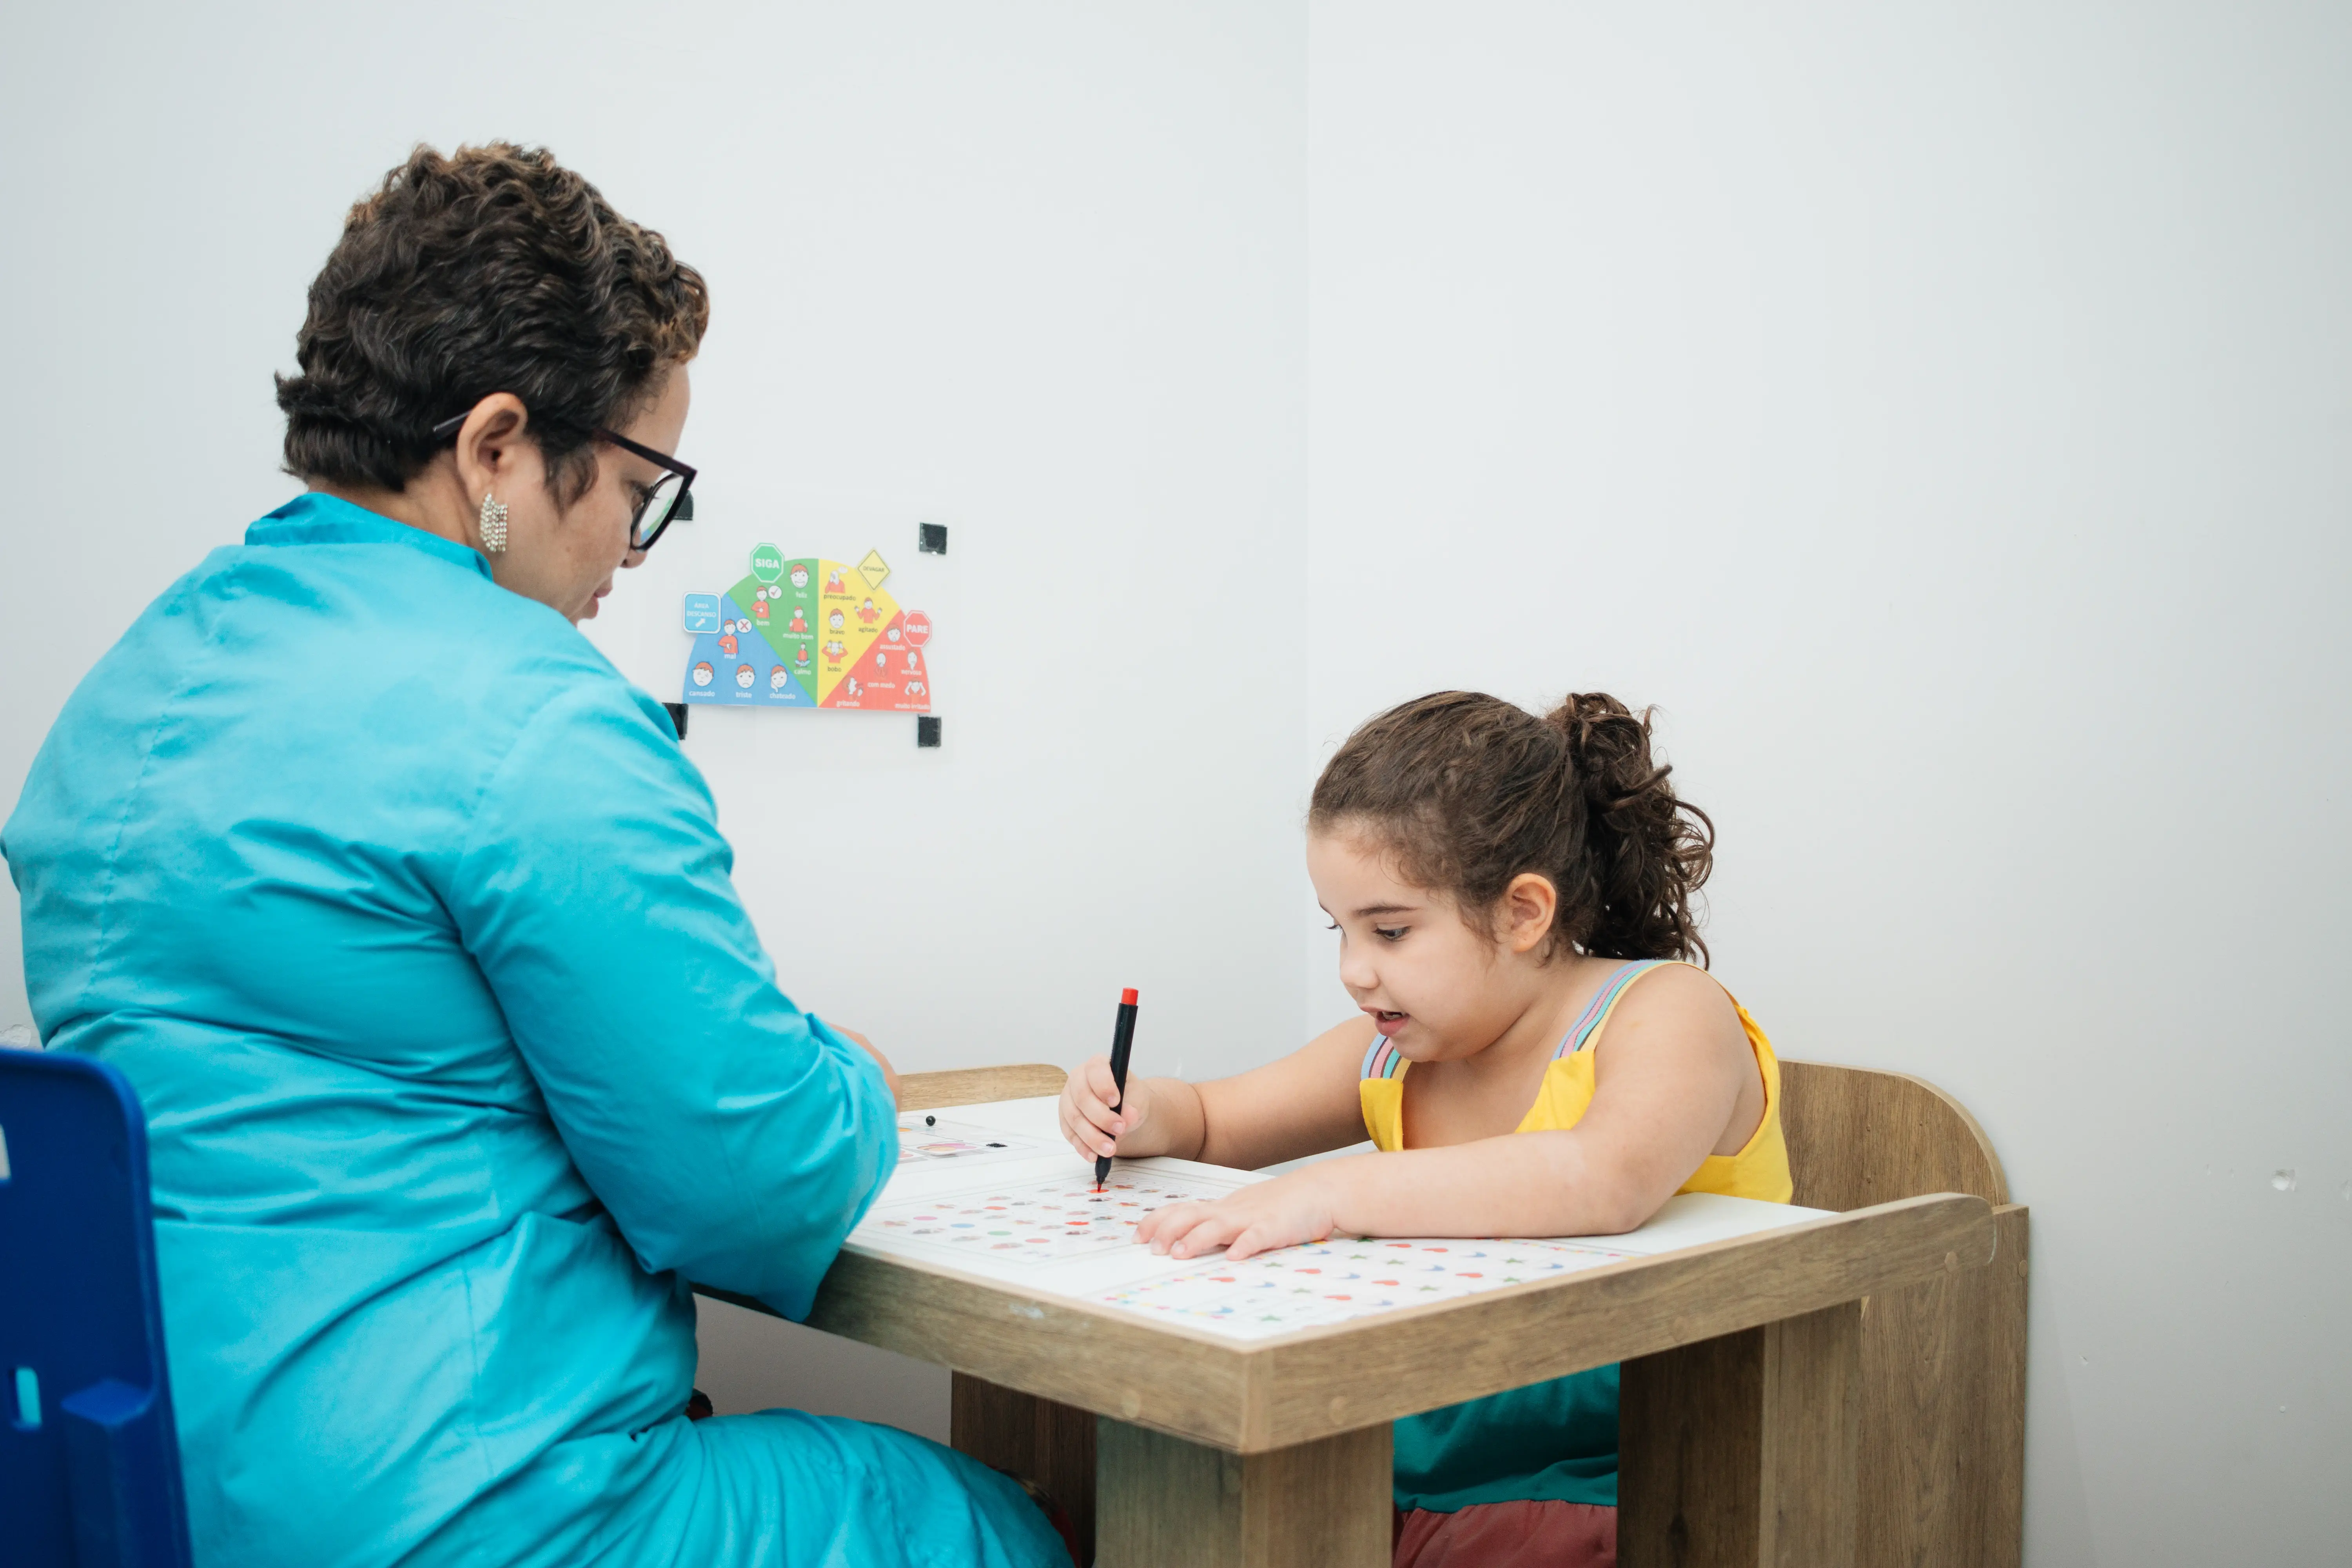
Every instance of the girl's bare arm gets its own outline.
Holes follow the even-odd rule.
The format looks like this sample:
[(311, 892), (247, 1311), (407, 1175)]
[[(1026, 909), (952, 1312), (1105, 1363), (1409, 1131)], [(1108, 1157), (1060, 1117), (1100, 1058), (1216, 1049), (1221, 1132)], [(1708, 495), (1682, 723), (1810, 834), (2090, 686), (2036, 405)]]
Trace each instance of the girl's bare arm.
[(1112, 1152), (1126, 1157), (1168, 1154), (1248, 1170), (1354, 1143), (1364, 1137), (1356, 1083), (1360, 1063), (1373, 1034), (1370, 1019), (1359, 1016), (1328, 1031), (1286, 1058), (1234, 1078), (1195, 1085), (1175, 1079), (1129, 1079), (1124, 1106), (1113, 1107), (1116, 1092), (1106, 1058), (1094, 1058), (1072, 1073), (1062, 1096), (1061, 1121), (1064, 1134), (1080, 1153), (1092, 1157)]

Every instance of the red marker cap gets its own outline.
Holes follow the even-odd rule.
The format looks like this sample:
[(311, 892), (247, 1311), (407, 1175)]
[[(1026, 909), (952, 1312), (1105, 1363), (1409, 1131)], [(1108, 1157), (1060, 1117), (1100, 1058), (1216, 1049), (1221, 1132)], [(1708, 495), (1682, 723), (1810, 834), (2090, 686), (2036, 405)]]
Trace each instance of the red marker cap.
[(1135, 988), (1126, 988), (1121, 993), (1121, 1005), (1134, 1005), (1138, 1004), (1139, 993)]

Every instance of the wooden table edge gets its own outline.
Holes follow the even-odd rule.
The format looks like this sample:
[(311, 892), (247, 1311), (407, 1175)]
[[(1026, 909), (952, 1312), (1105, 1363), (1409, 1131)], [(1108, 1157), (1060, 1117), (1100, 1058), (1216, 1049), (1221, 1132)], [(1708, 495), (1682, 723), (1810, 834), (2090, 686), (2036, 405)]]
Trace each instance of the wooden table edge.
[[(1537, 1381), (1750, 1328), (1990, 1261), (1995, 1242), (1990, 1205), (1973, 1194), (1925, 1195), (1470, 1296), (1246, 1343), (1085, 1300), (1028, 1293), (1002, 1281), (871, 1252), (844, 1251), (820, 1288), (808, 1325), (1037, 1395), (1238, 1453), (1285, 1447)], [(1347, 1374), (1375, 1346), (1399, 1365), (1397, 1375), (1368, 1380)], [(1483, 1370), (1451, 1349), (1509, 1342), (1508, 1360)], [(776, 1316), (757, 1300), (698, 1284), (698, 1292)], [(1334, 1381), (1346, 1381), (1351, 1392), (1329, 1394)]]

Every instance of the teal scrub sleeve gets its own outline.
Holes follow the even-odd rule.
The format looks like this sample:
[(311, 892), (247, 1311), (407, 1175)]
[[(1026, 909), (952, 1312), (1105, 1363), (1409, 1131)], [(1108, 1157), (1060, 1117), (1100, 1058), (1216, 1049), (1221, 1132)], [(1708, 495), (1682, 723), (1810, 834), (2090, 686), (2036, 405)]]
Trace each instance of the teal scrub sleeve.
[(460, 936), (491, 988), (570, 1156), (645, 1268), (753, 1296), (795, 1320), (806, 1315), (817, 1281), (897, 1163), (896, 1108), (873, 1058), (786, 998), (730, 880), (732, 852), (719, 832), (712, 798), (650, 700), (616, 680), (583, 682), (532, 715), (485, 788), (453, 879), (449, 902)]

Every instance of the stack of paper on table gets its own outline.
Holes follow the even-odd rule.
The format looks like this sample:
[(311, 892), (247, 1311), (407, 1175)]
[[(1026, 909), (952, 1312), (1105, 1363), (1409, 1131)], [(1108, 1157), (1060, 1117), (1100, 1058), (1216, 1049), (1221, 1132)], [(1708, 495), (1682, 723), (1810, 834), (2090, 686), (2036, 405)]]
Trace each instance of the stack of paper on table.
[(1185, 1261), (1155, 1255), (1132, 1240), (1137, 1221), (1163, 1204), (1218, 1198), (1264, 1177), (1251, 1173), (1165, 1158), (1118, 1163), (1106, 1192), (1095, 1193), (1091, 1163), (1069, 1150), (1055, 1127), (1056, 1100), (1042, 1098), (900, 1115), (902, 1151), (897, 1173), (847, 1243), (852, 1249), (939, 1266), (1028, 1290), (1128, 1310), (1230, 1338), (1252, 1340), (1496, 1289), (1822, 1217), (1825, 1211), (1705, 1194), (1677, 1195), (1643, 1228), (1618, 1237), (1549, 1239), (1330, 1238), (1227, 1263), (1221, 1253)]

